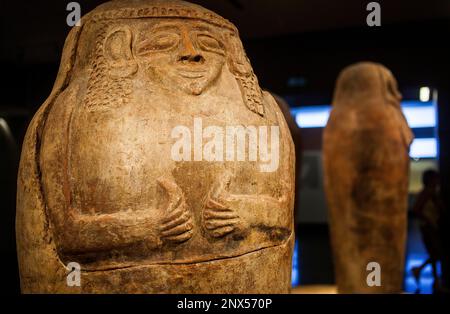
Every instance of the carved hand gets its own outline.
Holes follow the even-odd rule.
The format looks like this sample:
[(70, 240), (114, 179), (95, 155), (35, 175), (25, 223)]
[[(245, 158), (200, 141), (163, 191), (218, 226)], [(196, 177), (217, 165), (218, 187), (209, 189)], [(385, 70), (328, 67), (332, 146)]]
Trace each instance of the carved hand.
[(255, 230), (262, 230), (270, 236), (279, 239), (284, 238), (290, 234), (290, 216), (288, 210), (288, 199), (285, 195), (280, 198), (275, 198), (269, 195), (263, 194), (248, 195), (242, 194), (231, 194), (228, 190), (230, 176), (226, 175), (225, 179), (219, 180), (217, 186), (212, 189), (206, 200), (203, 213), (203, 228), (213, 237), (222, 237), (230, 233), (243, 237), (249, 232), (250, 228), (255, 228)]
[(207, 233), (213, 237), (218, 238), (222, 237), (232, 232), (240, 232), (246, 230), (246, 224), (235, 209), (234, 210), (229, 201), (230, 195), (226, 189), (230, 178), (228, 174), (227, 177), (219, 182), (218, 186), (214, 187), (207, 197), (203, 213), (203, 226)]
[(180, 188), (171, 180), (163, 178), (157, 180), (158, 184), (165, 190), (168, 195), (169, 199), (168, 205), (162, 218), (155, 216), (154, 211), (144, 210), (115, 212), (111, 214), (91, 215), (81, 214), (76, 210), (71, 208), (66, 217), (66, 221), (64, 225), (65, 231), (61, 233), (65, 236), (61, 240), (61, 245), (64, 251), (74, 253), (114, 249), (125, 247), (131, 244), (144, 241), (150, 249), (158, 247), (163, 243), (181, 243), (187, 241), (192, 237), (193, 233), (190, 213), (188, 212), (183, 194)]
[(183, 193), (179, 187), (173, 181), (165, 179), (159, 179), (158, 182), (161, 187), (166, 191), (169, 197), (168, 205), (160, 227), (160, 236), (162, 241), (168, 243), (182, 243), (190, 239), (193, 234), (193, 227), (191, 215), (187, 207)]

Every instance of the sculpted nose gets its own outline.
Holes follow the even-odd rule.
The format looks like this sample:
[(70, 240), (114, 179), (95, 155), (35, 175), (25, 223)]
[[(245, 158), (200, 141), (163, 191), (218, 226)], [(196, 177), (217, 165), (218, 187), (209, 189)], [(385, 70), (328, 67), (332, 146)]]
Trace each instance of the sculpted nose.
[(202, 63), (204, 62), (204, 58), (200, 51), (195, 48), (191, 40), (188, 35), (189, 34), (184, 34), (182, 40), (182, 45), (178, 61), (184, 63)]
[(204, 61), (204, 59), (202, 55), (198, 54), (184, 54), (180, 56), (179, 61), (183, 63), (203, 63)]

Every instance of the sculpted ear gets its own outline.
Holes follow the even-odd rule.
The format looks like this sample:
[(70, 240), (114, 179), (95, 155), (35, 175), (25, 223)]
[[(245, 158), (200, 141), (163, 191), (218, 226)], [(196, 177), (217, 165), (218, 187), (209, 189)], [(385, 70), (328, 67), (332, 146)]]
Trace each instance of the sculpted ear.
[(128, 27), (124, 27), (119, 27), (112, 30), (106, 36), (104, 44), (104, 55), (107, 62), (107, 67), (109, 70), (109, 74), (114, 77), (129, 77), (137, 71), (137, 64), (134, 59), (132, 53), (132, 32)]

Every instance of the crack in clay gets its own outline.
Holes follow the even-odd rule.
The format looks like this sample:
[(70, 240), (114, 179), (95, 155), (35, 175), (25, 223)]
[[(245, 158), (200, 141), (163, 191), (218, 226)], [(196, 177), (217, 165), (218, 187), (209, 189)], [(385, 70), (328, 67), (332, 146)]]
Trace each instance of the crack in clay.
[(108, 271), (121, 270), (133, 268), (137, 268), (156, 265), (185, 265), (202, 264), (224, 260), (235, 258), (237, 258), (248, 255), (255, 254), (260, 251), (280, 246), (288, 243), (292, 236), (292, 233), (286, 242), (281, 244), (273, 245), (264, 247), (248, 252), (233, 256), (221, 257), (216, 258), (208, 260), (203, 260), (187, 262), (175, 262), (171, 263), (163, 262), (159, 262), (151, 264), (133, 265), (113, 267), (94, 270), (84, 270), (83, 273), (92, 273)]

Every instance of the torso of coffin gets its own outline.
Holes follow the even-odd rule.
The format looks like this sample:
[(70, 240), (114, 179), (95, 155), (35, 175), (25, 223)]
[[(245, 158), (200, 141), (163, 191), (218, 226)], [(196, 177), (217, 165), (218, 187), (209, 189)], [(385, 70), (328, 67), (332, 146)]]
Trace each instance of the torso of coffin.
[[(41, 164), (48, 205), (61, 214), (70, 206), (84, 215), (94, 215), (124, 211), (150, 210), (159, 215), (167, 201), (167, 196), (157, 184), (157, 179), (163, 177), (173, 180), (182, 190), (194, 223), (194, 233), (191, 239), (182, 244), (151, 249), (139, 244), (102, 252), (83, 252), (75, 254), (59, 253), (63, 262), (74, 260), (82, 262), (84, 269), (104, 269), (146, 264), (199, 262), (238, 256), (265, 248), (285, 243), (291, 234), (292, 228), (289, 222), (281, 228), (261, 225), (250, 226), (250, 232), (244, 238), (231, 235), (219, 238), (210, 238), (202, 227), (202, 212), (207, 195), (227, 173), (231, 174), (229, 193), (272, 196), (275, 200), (281, 198), (283, 193), (281, 181), (289, 185), (292, 178), (286, 172), (292, 160), (290, 153), (290, 138), (286, 125), (278, 123), (281, 115), (274, 101), (266, 101), (266, 115), (262, 117), (248, 110), (242, 100), (240, 93), (223, 93), (217, 91), (198, 96), (175, 97), (162, 93), (154, 94), (150, 93), (138, 94), (125, 105), (113, 108), (87, 108), (83, 103), (79, 92), (85, 88), (83, 80), (79, 80), (59, 96), (49, 114), (42, 143)], [(171, 137), (171, 131), (178, 126), (187, 126), (191, 131), (191, 143), (193, 152), (194, 118), (201, 118), (203, 129), (209, 126), (222, 127), (225, 133), (225, 126), (280, 126), (280, 164), (275, 172), (261, 172), (260, 161), (212, 161), (174, 161), (171, 157), (171, 149), (176, 140)], [(282, 209), (273, 212), (274, 217), (286, 217), (286, 221), (290, 221), (292, 203), (290, 199)]]

